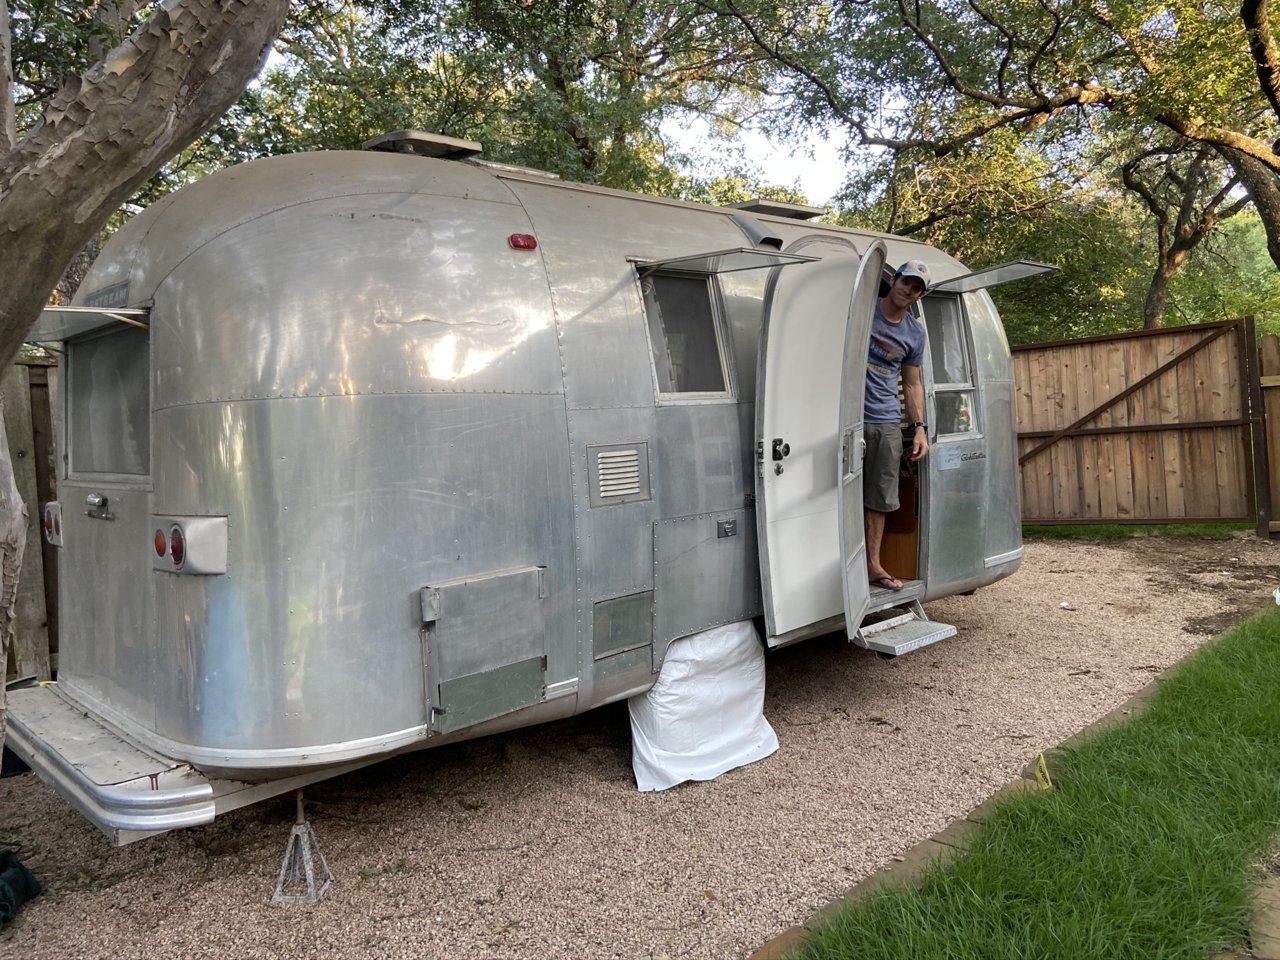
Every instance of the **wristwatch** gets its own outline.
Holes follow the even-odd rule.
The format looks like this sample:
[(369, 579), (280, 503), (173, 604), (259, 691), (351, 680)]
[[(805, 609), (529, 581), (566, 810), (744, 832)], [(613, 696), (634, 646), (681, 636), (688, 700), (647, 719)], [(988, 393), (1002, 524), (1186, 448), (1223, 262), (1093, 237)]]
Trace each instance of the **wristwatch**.
[(912, 425), (913, 429), (922, 429), (926, 428), (926, 423), (923, 421), (915, 421)]

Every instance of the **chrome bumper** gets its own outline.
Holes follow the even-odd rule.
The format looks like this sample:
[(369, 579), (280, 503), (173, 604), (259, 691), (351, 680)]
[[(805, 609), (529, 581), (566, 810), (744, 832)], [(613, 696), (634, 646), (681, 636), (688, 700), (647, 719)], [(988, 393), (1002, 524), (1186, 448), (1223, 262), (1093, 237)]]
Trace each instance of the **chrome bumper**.
[(65, 697), (54, 683), (8, 690), (6, 745), (39, 776), (118, 846), (164, 831), (210, 823), (215, 815), (214, 786), (187, 764), (143, 750), (108, 725)]

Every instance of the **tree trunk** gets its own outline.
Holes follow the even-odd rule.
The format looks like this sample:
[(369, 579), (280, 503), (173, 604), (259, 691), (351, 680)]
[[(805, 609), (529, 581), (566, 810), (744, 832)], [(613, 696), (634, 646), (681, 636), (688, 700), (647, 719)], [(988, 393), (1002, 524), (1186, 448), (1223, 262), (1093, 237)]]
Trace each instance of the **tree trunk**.
[(1192, 250), (1190, 246), (1181, 246), (1175, 243), (1173, 250), (1161, 251), (1157, 268), (1152, 278), (1144, 310), (1144, 329), (1157, 329), (1163, 327), (1170, 287), (1173, 279), (1186, 263)]
[(1280, 182), (1275, 171), (1257, 159), (1232, 148), (1218, 145), (1217, 150), (1232, 166), (1238, 174), (1263, 224), (1267, 240), (1268, 252), (1276, 266), (1280, 269)]
[[(27, 510), (20, 497), (17, 487), (4, 426), (3, 409), (5, 398), (0, 395), (0, 662), (7, 678), (7, 656), (11, 642), (19, 579), (25, 549), (27, 532)], [(4, 684), (0, 682), (0, 748), (3, 747), (7, 715)]]
[(1152, 278), (1144, 308), (1143, 329), (1157, 329), (1164, 326), (1164, 314), (1166, 309), (1170, 283), (1173, 275), (1167, 270), (1165, 261), (1163, 257)]

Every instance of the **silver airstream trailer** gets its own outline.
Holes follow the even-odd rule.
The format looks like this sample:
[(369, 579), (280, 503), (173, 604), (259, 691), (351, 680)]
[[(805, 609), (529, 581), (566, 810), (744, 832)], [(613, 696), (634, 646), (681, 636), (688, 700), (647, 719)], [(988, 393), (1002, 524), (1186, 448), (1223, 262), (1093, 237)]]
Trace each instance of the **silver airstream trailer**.
[[(1010, 355), (986, 285), (1043, 268), (1017, 264), (979, 275), (922, 243), (805, 222), (791, 208), (713, 208), (561, 182), (546, 175), (465, 158), (458, 142), (407, 134), (382, 137), (374, 150), (287, 155), (228, 169), (155, 203), (116, 234), (84, 283), (75, 309), (53, 313), (32, 337), (65, 350), (57, 502), (44, 506), (46, 534), (60, 547), (60, 666), (58, 682), (10, 691), (8, 745), (117, 843), (211, 820), (216, 814), (400, 752), (572, 715), (650, 688), (672, 641), (718, 624), (757, 617), (770, 647), (843, 628), (854, 641), (893, 655), (954, 632), (924, 619), (922, 602), (986, 585), (1015, 571), (1021, 558)], [(883, 555), (907, 584), (901, 593), (868, 590), (862, 534), (861, 405), (870, 315), (887, 266), (920, 258), (940, 280), (922, 304), (931, 344), (925, 371), (931, 456), (904, 480), (903, 508), (890, 519)]]

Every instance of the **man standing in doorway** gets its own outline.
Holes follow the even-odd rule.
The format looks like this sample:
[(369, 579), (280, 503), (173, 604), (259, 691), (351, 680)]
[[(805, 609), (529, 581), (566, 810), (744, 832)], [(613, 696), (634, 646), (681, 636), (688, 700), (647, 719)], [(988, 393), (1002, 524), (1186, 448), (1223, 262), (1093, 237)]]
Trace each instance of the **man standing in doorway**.
[(911, 430), (911, 463), (923, 459), (928, 451), (922, 371), (926, 331), (911, 309), (924, 295), (930, 279), (928, 266), (920, 260), (908, 260), (892, 278), (887, 294), (876, 304), (870, 337), (864, 407), (864, 434), (866, 445), (864, 472), (865, 534), (868, 576), (872, 586), (901, 591), (903, 583), (884, 568), (879, 557), (888, 514), (899, 509), (899, 479), (903, 445), (898, 387), (900, 376)]

